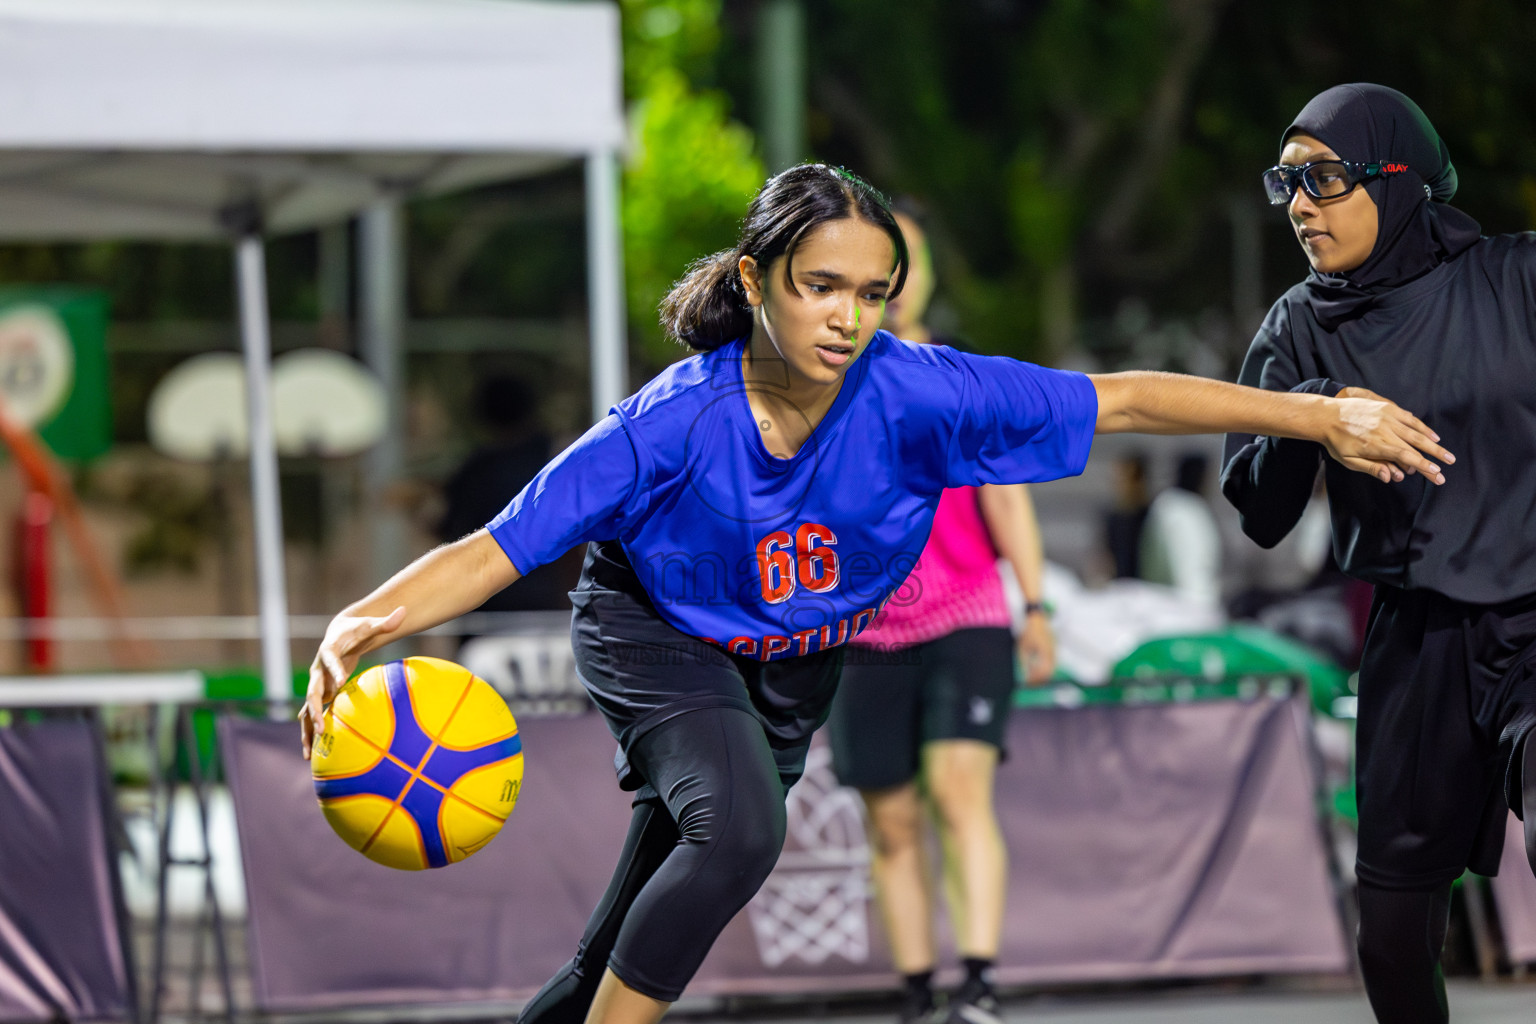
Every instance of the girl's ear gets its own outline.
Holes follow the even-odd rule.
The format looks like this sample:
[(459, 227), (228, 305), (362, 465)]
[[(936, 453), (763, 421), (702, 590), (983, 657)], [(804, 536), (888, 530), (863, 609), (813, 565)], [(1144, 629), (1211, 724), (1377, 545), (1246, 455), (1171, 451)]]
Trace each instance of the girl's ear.
[(763, 301), (762, 281), (757, 262), (752, 256), (744, 255), (739, 258), (738, 269), (748, 303), (755, 308), (761, 306)]

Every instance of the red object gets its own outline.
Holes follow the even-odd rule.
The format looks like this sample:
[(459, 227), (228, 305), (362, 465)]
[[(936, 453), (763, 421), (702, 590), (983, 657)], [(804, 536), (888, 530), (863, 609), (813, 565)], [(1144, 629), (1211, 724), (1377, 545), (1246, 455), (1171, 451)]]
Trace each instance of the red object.
[[(28, 488), (17, 519), (16, 574), (21, 615), (31, 621), (46, 619), (50, 616), (50, 585), (49, 528), (53, 518), (54, 504), (48, 495)], [(33, 636), (24, 640), (26, 665), (34, 671), (51, 671), (54, 666), (52, 639)]]
[[(67, 478), (56, 460), (36, 434), (10, 418), (4, 402), (0, 399), (0, 440), (11, 452), (27, 486), (45, 496), (58, 512), (66, 535), (92, 586), (92, 595), (107, 617), (120, 625), (124, 617), (124, 604), (119, 581), (93, 542)], [(145, 645), (126, 636), (120, 631), (109, 640), (115, 661), (121, 666), (142, 666), (152, 659), (152, 653)], [(21, 584), (22, 576), (18, 571), (16, 580)]]

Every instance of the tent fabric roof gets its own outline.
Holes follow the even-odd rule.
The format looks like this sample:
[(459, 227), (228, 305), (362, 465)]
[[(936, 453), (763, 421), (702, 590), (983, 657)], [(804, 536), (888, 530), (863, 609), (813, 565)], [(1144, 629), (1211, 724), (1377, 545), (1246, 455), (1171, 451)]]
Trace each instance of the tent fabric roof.
[(267, 231), (295, 230), (339, 219), (384, 196), (440, 191), (537, 171), (577, 156), (623, 144), (618, 12), (610, 3), (515, 0), (0, 0), (0, 199), (0, 238), (41, 240), (116, 237), (186, 239), (230, 237), (233, 212), (259, 211)]

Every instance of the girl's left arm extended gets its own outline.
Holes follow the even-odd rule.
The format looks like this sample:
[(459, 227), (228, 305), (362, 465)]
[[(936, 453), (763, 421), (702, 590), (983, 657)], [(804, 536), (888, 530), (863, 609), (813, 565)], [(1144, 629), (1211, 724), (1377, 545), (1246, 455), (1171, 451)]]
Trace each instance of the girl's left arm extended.
[(1351, 470), (1368, 473), (1385, 482), (1401, 481), (1406, 474), (1418, 472), (1437, 485), (1445, 483), (1441, 469), (1429, 457), (1450, 465), (1455, 457), (1439, 445), (1438, 436), (1416, 417), (1381, 396), (1329, 398), (1321, 395), (1273, 392), (1199, 377), (1150, 371), (1090, 375), (1098, 396), (1097, 433), (1128, 432), (1175, 434), (1238, 432), (1320, 442), (1332, 457)]

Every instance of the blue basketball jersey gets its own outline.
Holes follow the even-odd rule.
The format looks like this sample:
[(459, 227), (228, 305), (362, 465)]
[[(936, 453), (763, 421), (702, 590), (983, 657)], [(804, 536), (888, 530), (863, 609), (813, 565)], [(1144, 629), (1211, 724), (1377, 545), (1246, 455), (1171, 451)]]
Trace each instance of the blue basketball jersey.
[(1086, 376), (1001, 357), (974, 356), (944, 346), (907, 343), (879, 330), (848, 371), (834, 403), (794, 457), (784, 460), (768, 453), (752, 413), (742, 373), (743, 339), (678, 362), (622, 403), (544, 469), (487, 527), (520, 573), (552, 560), (584, 540), (618, 540), (659, 613), (674, 627), (736, 653), (772, 661), (844, 644), (863, 629), (905, 581), (926, 542), (940, 492), (949, 487), (1041, 481), (1079, 474), (1089, 454), (1098, 411), (1096, 391)]

